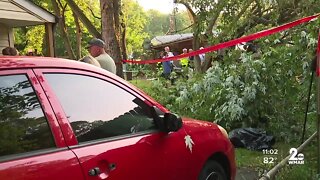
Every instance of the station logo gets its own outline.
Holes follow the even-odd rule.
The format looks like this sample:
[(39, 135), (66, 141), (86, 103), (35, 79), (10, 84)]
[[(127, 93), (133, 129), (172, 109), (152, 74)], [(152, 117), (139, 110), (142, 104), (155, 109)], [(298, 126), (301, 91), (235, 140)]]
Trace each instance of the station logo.
[(298, 150), (295, 148), (291, 148), (289, 152), (290, 156), (288, 162), (290, 164), (304, 164), (304, 155), (301, 153), (298, 154)]

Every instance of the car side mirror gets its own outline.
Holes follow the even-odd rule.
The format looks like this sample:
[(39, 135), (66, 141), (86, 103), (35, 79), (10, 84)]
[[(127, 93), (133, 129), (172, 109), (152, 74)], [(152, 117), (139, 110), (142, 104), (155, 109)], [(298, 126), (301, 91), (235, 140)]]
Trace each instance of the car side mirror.
[(181, 118), (177, 115), (172, 113), (164, 113), (155, 106), (152, 108), (152, 112), (155, 122), (156, 126), (160, 129), (160, 131), (168, 133), (171, 132), (175, 132), (179, 130), (182, 126), (182, 122)]
[(182, 124), (182, 120), (178, 115), (171, 113), (165, 113), (163, 120), (164, 120), (164, 128), (165, 126), (164, 131), (167, 132), (175, 132), (179, 130), (180, 128), (181, 130)]

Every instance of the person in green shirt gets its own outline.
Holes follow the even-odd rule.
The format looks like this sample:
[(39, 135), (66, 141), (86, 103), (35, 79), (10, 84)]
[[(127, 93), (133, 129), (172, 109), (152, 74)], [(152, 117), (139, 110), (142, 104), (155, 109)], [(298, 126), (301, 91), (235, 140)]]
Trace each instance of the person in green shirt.
[(97, 38), (93, 38), (95, 39), (90, 40), (88, 44), (88, 48), (89, 52), (91, 55), (93, 57), (98, 61), (101, 67), (102, 68), (106, 70), (115, 74), (116, 74), (116, 66), (114, 61), (106, 52), (104, 48), (105, 46), (105, 42), (102, 40)]

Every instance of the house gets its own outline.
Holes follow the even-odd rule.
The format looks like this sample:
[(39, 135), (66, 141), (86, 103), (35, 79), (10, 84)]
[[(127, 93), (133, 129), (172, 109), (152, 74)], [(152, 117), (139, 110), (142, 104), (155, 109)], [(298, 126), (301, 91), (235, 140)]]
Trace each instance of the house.
[(164, 50), (164, 47), (169, 46), (171, 51), (173, 52), (182, 53), (182, 49), (185, 48), (189, 49), (192, 48), (193, 34), (191, 33), (188, 33), (184, 34), (175, 34), (171, 35), (157, 36), (151, 40), (151, 47), (153, 50), (162, 51)]
[[(45, 55), (53, 57), (55, 55), (54, 50), (54, 40), (53, 29), (56, 22), (56, 17), (44, 9), (36, 5), (28, 0), (0, 0), (0, 49), (1, 50), (5, 47), (14, 47), (14, 37), (13, 28), (27, 26), (44, 25), (46, 30), (47, 54)], [(0, 51), (0, 55), (2, 52)]]

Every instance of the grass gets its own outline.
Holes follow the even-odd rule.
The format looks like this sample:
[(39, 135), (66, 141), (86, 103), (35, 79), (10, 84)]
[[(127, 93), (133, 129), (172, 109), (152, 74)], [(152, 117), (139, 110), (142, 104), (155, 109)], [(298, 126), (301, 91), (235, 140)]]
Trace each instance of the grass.
[(152, 85), (151, 82), (153, 81), (142, 79), (137, 79), (129, 81), (130, 83), (134, 85), (140, 89), (144, 91), (148, 91), (146, 90), (150, 89), (151, 85)]
[[(289, 144), (287, 143), (279, 142), (274, 145), (273, 149), (278, 149), (278, 155), (265, 155), (261, 152), (257, 151), (252, 151), (244, 149), (236, 149), (236, 159), (237, 167), (240, 168), (249, 169), (259, 173), (259, 177), (264, 173), (269, 171), (283, 159), (289, 155), (289, 149), (293, 147), (298, 147), (300, 143), (292, 144), (294, 143)], [(315, 140), (303, 150), (305, 164), (301, 165), (287, 165), (278, 172), (275, 179), (278, 180), (309, 180), (316, 179), (317, 161), (317, 148)], [(151, 91), (152, 81), (141, 79), (135, 79), (129, 82), (131, 83), (147, 93)], [(270, 157), (277, 159), (272, 163), (264, 163), (264, 158), (268, 158)]]

